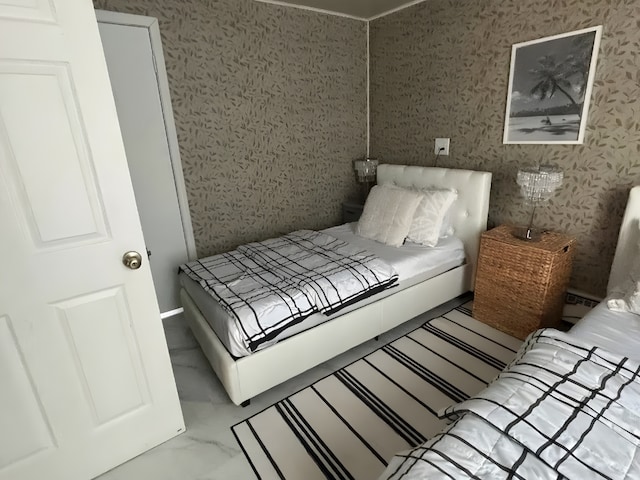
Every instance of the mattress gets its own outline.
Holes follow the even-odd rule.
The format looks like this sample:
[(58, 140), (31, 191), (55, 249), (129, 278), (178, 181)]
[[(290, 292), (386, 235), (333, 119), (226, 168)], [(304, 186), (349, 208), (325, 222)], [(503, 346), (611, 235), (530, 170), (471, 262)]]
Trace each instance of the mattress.
[[(365, 248), (393, 266), (399, 277), (398, 285), (341, 310), (332, 316), (315, 314), (280, 333), (277, 337), (260, 345), (259, 349), (265, 348), (277, 342), (367, 304), (378, 300), (394, 293), (400, 289), (407, 288), (459, 266), (465, 262), (464, 246), (461, 240), (453, 236), (444, 238), (434, 247), (426, 247), (416, 244), (408, 243), (399, 248), (387, 246), (372, 240), (366, 239), (355, 234), (355, 223), (328, 228), (323, 232), (362, 248)], [(232, 356), (241, 357), (251, 353), (244, 343), (234, 319), (196, 282), (183, 273), (179, 273), (179, 281), (198, 307), (209, 324)]]
[(640, 360), (640, 316), (626, 312), (617, 312), (609, 310), (605, 300), (599, 304), (571, 328), (570, 334), (587, 342), (603, 348), (611, 352), (626, 356), (635, 360)]

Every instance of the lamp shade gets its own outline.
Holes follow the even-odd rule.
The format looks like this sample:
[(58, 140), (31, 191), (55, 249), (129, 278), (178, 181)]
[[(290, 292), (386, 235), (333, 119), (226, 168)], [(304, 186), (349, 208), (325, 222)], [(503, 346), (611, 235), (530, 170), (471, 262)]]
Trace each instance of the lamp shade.
[(535, 241), (539, 240), (541, 233), (533, 228), (533, 223), (536, 207), (540, 206), (547, 202), (561, 185), (563, 180), (563, 172), (556, 167), (548, 165), (539, 165), (541, 166), (523, 168), (518, 171), (516, 182), (520, 186), (521, 194), (532, 208), (530, 219), (527, 227), (520, 228), (516, 228), (513, 234), (517, 237), (529, 241)]
[(520, 187), (522, 195), (529, 204), (538, 205), (548, 201), (555, 192), (561, 185), (563, 180), (563, 172), (556, 167), (548, 165), (542, 165), (538, 167), (529, 167), (519, 170), (517, 174), (517, 183)]
[(356, 172), (358, 182), (363, 183), (368, 183), (376, 181), (376, 175), (378, 164), (378, 160), (368, 158), (364, 160), (356, 160), (354, 163), (354, 168)]

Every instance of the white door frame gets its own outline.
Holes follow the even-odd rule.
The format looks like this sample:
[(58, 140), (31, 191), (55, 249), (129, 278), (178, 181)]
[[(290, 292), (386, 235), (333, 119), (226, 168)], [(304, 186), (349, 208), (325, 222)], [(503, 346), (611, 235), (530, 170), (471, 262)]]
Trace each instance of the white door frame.
[[(172, 168), (189, 261), (198, 259), (184, 178), (177, 135), (173, 114), (168, 79), (166, 75), (166, 70), (158, 21), (155, 17), (152, 17), (100, 10), (95, 10), (98, 22), (141, 27), (148, 29), (158, 83), (161, 104), (167, 137)], [(178, 313), (177, 311), (165, 312), (164, 317)], [(167, 116), (166, 112), (171, 112)]]

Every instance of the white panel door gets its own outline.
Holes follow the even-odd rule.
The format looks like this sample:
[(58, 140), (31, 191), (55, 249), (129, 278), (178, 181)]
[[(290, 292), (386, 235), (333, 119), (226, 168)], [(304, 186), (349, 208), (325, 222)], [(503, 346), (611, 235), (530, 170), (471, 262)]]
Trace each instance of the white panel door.
[(137, 271), (126, 268), (120, 260), (128, 249), (144, 253), (144, 244), (91, 0), (0, 0), (0, 476), (0, 480), (69, 479), (90, 479), (185, 430), (147, 261)]

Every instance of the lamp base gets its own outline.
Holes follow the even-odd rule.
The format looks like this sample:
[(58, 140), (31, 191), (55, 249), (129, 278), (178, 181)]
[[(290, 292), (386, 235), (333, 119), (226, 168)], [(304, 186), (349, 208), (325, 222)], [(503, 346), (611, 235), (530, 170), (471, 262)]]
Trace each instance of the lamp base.
[(522, 240), (527, 241), (535, 242), (540, 241), (543, 231), (538, 229), (534, 229), (533, 227), (515, 227), (512, 231), (513, 236)]

